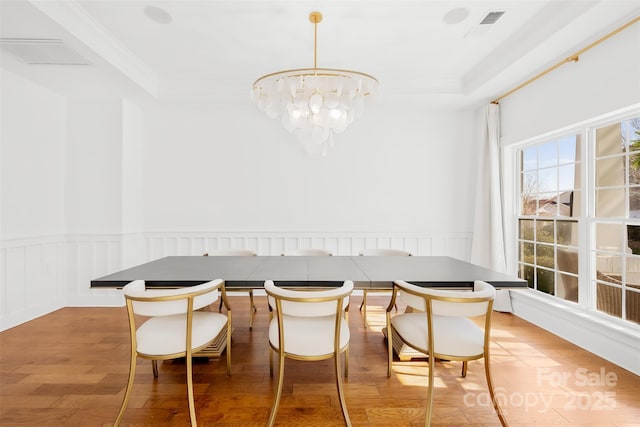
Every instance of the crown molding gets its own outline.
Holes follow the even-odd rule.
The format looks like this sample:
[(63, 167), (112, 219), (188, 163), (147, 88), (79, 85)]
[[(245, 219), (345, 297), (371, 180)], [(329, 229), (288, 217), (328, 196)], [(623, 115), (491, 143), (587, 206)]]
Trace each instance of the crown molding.
[(156, 74), (130, 51), (115, 39), (96, 21), (82, 8), (76, 0), (69, 0), (62, 2), (46, 2), (29, 0), (30, 4), (50, 18), (125, 76), (153, 96), (157, 96), (159, 82)]

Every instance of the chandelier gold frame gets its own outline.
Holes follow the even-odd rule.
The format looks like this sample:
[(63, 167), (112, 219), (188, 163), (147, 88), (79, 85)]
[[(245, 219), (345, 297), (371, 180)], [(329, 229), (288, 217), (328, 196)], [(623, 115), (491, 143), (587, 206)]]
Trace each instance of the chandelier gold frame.
[(310, 12), (309, 21), (314, 24), (314, 50), (313, 67), (284, 70), (264, 75), (255, 80), (252, 86), (252, 97), (260, 109), (273, 119), (281, 117), (285, 128), (291, 133), (295, 132), (308, 148), (314, 142), (320, 146), (323, 155), (327, 154), (327, 145), (333, 145), (333, 134), (341, 132), (358, 117), (362, 114), (364, 98), (374, 93), (379, 83), (377, 79), (368, 73), (345, 69), (321, 68), (317, 67), (317, 26), (323, 19), (321, 12)]

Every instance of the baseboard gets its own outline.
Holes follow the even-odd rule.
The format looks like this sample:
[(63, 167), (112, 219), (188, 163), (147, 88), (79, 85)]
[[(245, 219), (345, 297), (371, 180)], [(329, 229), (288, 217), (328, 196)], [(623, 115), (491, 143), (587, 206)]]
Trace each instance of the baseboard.
[(89, 290), (89, 292), (81, 294), (68, 296), (66, 306), (69, 307), (120, 307), (124, 305), (124, 298), (121, 290), (110, 289), (108, 290)]
[(45, 315), (65, 307), (64, 302), (59, 302), (45, 306), (38, 305), (40, 306), (25, 309), (5, 315), (0, 316), (0, 331), (4, 331), (12, 328), (26, 322)]
[(576, 305), (562, 302), (532, 290), (526, 291), (510, 291), (513, 310), (515, 315), (615, 364), (640, 376), (640, 327), (631, 324), (626, 325), (621, 321), (610, 320), (596, 313), (592, 313)]

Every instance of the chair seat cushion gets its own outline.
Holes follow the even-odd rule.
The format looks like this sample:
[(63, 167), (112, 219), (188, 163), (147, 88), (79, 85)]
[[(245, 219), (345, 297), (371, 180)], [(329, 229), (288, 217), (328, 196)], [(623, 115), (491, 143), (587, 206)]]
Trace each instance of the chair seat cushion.
[[(440, 316), (433, 316), (433, 322), (435, 354), (464, 357), (474, 356), (483, 354), (484, 346), (484, 332), (470, 319), (462, 317)], [(427, 315), (423, 312), (407, 313), (394, 316), (391, 320), (392, 325), (406, 343), (419, 349), (428, 351), (428, 343)]]
[[(302, 356), (317, 356), (330, 354), (334, 352), (334, 342), (335, 316), (313, 317), (305, 317), (287, 316), (283, 316), (285, 352), (291, 354)], [(274, 348), (279, 349), (279, 338), (277, 318), (274, 317), (270, 322), (269, 333), (270, 342)], [(343, 349), (348, 343), (350, 338), (350, 334), (347, 322), (343, 319), (341, 323), (340, 342), (340, 349)]]
[[(136, 333), (138, 352), (147, 355), (165, 355), (186, 352), (186, 314), (177, 314), (177, 315), (153, 317), (149, 319), (139, 327)], [(192, 349), (200, 347), (206, 344), (217, 336), (227, 323), (227, 315), (206, 311), (197, 311), (193, 313), (192, 338)]]

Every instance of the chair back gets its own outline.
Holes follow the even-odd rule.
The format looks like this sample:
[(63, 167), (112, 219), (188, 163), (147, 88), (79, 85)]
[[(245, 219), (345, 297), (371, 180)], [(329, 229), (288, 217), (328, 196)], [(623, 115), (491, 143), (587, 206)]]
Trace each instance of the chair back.
[(281, 255), (284, 256), (331, 256), (333, 255), (330, 251), (322, 249), (317, 249), (310, 248), (306, 249), (301, 249), (284, 251)]
[(278, 300), (283, 315), (299, 317), (320, 317), (336, 315), (339, 310), (339, 302), (342, 301), (342, 310), (346, 310), (349, 304), (349, 297), (353, 290), (353, 281), (345, 281), (341, 287), (328, 290), (294, 290), (277, 287), (272, 281), (266, 281), (264, 286), (267, 294), (270, 306), (278, 312)]
[(358, 254), (361, 256), (412, 256), (411, 253), (403, 250), (395, 249), (372, 248), (370, 249), (365, 249)]
[(191, 310), (196, 310), (209, 305), (218, 300), (218, 290), (225, 284), (220, 278), (206, 283), (186, 288), (172, 289), (146, 289), (144, 280), (136, 280), (124, 286), (123, 292), (128, 304), (131, 304), (133, 313), (144, 316), (152, 317), (159, 316), (168, 316), (178, 314), (183, 314), (189, 312), (190, 301), (192, 305)]
[(256, 252), (252, 250), (240, 249), (231, 249), (227, 250), (215, 250), (209, 251), (203, 255), (205, 256), (257, 256)]
[(427, 311), (427, 305), (431, 305), (431, 312), (433, 315), (462, 317), (472, 317), (485, 315), (491, 310), (496, 292), (495, 288), (491, 285), (482, 281), (475, 281), (473, 291), (455, 290), (442, 290), (420, 287), (404, 281), (396, 281), (394, 284), (394, 293), (392, 300), (396, 299), (396, 294), (399, 292), (401, 300), (414, 309), (422, 311)]

